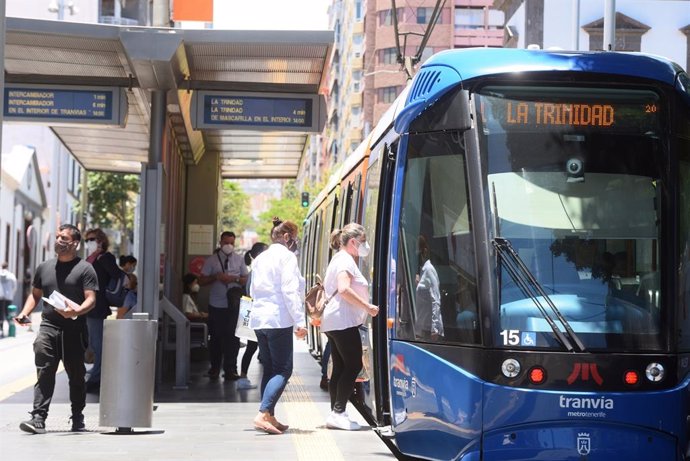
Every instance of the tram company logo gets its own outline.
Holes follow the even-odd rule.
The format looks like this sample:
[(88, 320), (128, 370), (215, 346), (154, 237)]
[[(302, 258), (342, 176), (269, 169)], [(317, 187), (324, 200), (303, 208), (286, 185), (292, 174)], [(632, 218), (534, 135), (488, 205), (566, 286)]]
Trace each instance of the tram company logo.
[(605, 410), (614, 410), (614, 400), (603, 396), (597, 397), (567, 397), (561, 394), (559, 397), (559, 407), (563, 409), (567, 409), (567, 415), (570, 417), (604, 418), (608, 415)]
[(589, 433), (578, 433), (577, 442), (577, 450), (579, 455), (583, 456), (589, 454), (591, 449), (591, 442)]

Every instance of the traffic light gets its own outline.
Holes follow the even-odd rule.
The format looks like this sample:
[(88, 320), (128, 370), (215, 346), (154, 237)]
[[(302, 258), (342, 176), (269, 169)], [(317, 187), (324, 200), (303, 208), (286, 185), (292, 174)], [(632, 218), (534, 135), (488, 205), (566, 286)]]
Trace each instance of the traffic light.
[(309, 193), (307, 192), (302, 192), (301, 197), (301, 206), (306, 208), (307, 207), (309, 206)]

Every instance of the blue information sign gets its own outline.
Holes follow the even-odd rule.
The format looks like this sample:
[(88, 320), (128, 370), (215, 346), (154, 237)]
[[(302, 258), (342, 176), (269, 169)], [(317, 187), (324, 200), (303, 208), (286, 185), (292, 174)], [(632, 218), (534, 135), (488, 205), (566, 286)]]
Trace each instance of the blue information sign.
[(274, 93), (270, 94), (230, 92), (199, 90), (192, 95), (191, 111), (192, 125), (194, 129), (226, 130), (242, 130), (320, 132), (325, 124), (325, 101), (321, 95), (307, 95), (287, 93)]
[(211, 125), (245, 125), (269, 127), (299, 127), (306, 128), (312, 126), (312, 98), (289, 98), (211, 95), (205, 94), (203, 100), (203, 123)]
[(8, 120), (19, 120), (52, 123), (50, 122), (94, 123), (124, 125), (124, 117), (126, 113), (126, 96), (121, 88), (53, 87), (34, 85), (10, 85), (5, 88), (4, 118)]

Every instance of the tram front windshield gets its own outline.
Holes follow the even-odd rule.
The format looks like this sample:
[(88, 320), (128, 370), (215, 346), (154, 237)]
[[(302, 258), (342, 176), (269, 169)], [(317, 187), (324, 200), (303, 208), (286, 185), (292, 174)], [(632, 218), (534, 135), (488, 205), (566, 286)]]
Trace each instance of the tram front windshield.
[[(662, 143), (660, 115), (662, 111), (658, 94), (650, 90), (599, 88), (492, 86), (482, 88), (478, 99), (479, 129), (488, 212), (492, 217), (492, 237), (506, 244), (497, 259), (499, 325), (494, 332), (497, 346), (563, 349), (547, 317), (564, 333), (568, 326), (588, 350), (627, 351), (659, 350), (663, 344), (660, 327), (661, 310), (660, 259)], [(506, 259), (503, 253), (513, 255), (512, 272)], [(566, 322), (556, 319), (559, 312)]]

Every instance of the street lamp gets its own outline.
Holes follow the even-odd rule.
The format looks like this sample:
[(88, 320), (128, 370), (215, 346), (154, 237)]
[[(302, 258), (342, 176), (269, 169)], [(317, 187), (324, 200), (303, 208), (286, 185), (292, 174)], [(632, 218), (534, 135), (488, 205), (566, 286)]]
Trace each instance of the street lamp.
[(64, 11), (66, 7), (69, 11), (70, 15), (76, 15), (79, 11), (78, 7), (70, 0), (65, 6), (65, 0), (51, 0), (48, 6), (48, 11), (52, 13), (58, 13), (58, 20), (64, 20)]

